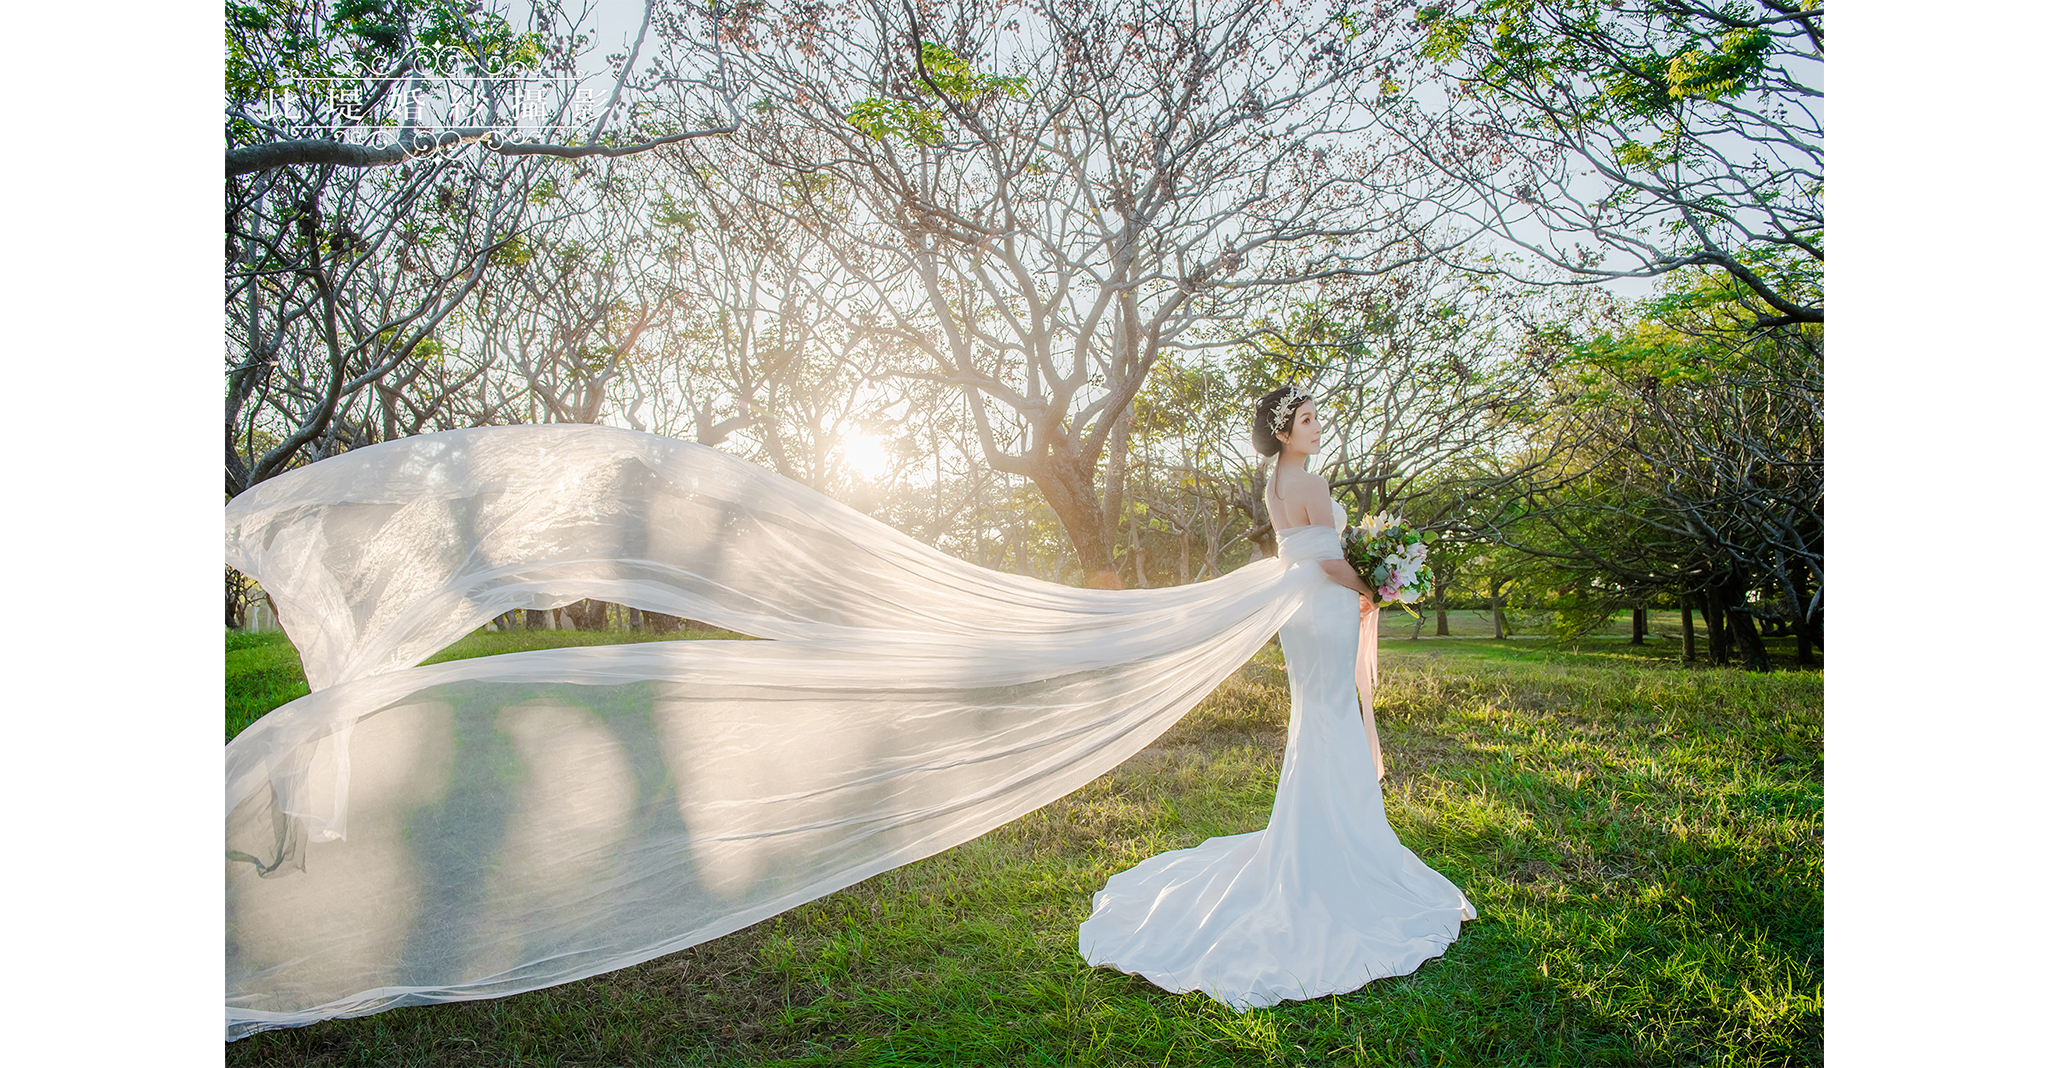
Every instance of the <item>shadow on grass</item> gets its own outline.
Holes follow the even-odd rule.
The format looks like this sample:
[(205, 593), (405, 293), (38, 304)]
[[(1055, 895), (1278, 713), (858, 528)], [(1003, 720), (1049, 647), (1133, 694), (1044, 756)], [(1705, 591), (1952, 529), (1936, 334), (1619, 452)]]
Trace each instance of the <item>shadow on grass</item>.
[(227, 1047), (229, 1064), (1652, 1064), (1820, 1064), (1822, 762), (1821, 675), (1685, 667), (1630, 649), (1597, 639), (1571, 651), (1475, 640), (1385, 644), (1377, 715), (1389, 757), (1387, 812), (1402, 841), (1464, 889), (1481, 913), (1441, 959), (1351, 994), (1236, 1014), (1201, 995), (1170, 995), (1135, 977), (1084, 967), (1074, 933), (1107, 876), (1157, 852), (1263, 826), (1272, 801), (1288, 714), (1284, 670), (1275, 649), (1262, 652), (1163, 737), (1110, 774), (979, 839), (698, 947), (588, 981), (495, 1001), (415, 1008), (255, 1036)]
[[(225, 703), (226, 707), (226, 740), (231, 740), (262, 715), (309, 693), (298, 652), (284, 633), (250, 633), (226, 631)], [(704, 629), (662, 634), (609, 631), (475, 631), (422, 662), (428, 664), (541, 649), (580, 646), (611, 645), (671, 640), (754, 640), (747, 636), (729, 631)]]

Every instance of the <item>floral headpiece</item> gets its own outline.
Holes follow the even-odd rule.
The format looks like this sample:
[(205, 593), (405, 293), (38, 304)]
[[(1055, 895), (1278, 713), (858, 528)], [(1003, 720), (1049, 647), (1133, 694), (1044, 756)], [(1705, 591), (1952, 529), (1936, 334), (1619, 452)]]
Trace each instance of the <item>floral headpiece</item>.
[(1275, 436), (1289, 432), (1294, 414), (1301, 403), (1312, 399), (1311, 395), (1290, 384), (1285, 387), (1286, 393), (1276, 402), (1273, 412), (1270, 427)]

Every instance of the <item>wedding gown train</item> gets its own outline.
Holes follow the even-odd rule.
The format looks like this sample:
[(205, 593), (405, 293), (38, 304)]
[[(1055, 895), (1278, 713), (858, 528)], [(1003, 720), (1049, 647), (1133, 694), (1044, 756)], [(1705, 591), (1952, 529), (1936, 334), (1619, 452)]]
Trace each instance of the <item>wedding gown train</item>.
[[(1290, 684), (1290, 717), (1282, 769), (1270, 822), (1264, 830), (1209, 839), (1197, 847), (1162, 853), (1112, 877), (1094, 897), (1094, 911), (1079, 931), (1080, 950), (1089, 963), (1117, 968), (1175, 992), (1202, 991), (1239, 1010), (1355, 990), (1373, 979), (1407, 974), (1442, 952), (1476, 914), (1459, 890), (1400, 843), (1386, 820), (1375, 764), (1376, 741), (1361, 716), (1360, 690), (1370, 708), (1372, 640), (1377, 610), (1361, 623), (1358, 595), (1326, 579), (1315, 585), (1279, 631)], [(1322, 579), (1319, 560), (1342, 558), (1335, 528), (1307, 526), (1280, 533), (1281, 562)]]
[[(1210, 581), (1158, 590), (1084, 591), (987, 570), (954, 559), (813, 491), (711, 448), (603, 426), (521, 426), (450, 431), (373, 445), (288, 472), (239, 496), (227, 506), (227, 562), (259, 581), (300, 655), (312, 693), (261, 717), (226, 746), (226, 1037), (414, 1004), (503, 996), (591, 976), (683, 949), (973, 838), (1097, 778), (1153, 740), (1281, 630), (1296, 691), (1286, 766), (1273, 824), (1238, 867), (1267, 881), (1268, 922), (1195, 904), (1244, 896), (1215, 879), (1190, 895), (1170, 888), (1160, 904), (1186, 913), (1181, 956), (1156, 965), (1112, 952), (1117, 966), (1200, 976), (1267, 922), (1272, 990), (1290, 961), (1308, 992), (1401, 969), (1427, 939), (1455, 936), (1440, 920), (1457, 893), (1398, 846), (1380, 814), (1342, 644), (1357, 646), (1357, 599), (1310, 565), (1265, 559)], [(768, 639), (557, 648), (423, 666), (421, 661), (508, 610), (557, 608), (586, 597), (683, 616)], [(1167, 945), (1159, 922), (1124, 923), (1135, 872), (1113, 879), (1089, 932), (1131, 928), (1124, 945)]]

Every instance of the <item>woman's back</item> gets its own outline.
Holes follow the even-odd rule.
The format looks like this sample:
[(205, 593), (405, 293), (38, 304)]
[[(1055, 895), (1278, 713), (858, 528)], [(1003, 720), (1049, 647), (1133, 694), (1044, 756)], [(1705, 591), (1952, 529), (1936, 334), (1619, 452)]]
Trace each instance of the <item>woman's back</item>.
[(1317, 505), (1331, 500), (1327, 479), (1306, 470), (1294, 471), (1284, 469), (1275, 472), (1266, 489), (1268, 510), (1276, 533), (1308, 525), (1341, 525), (1331, 516), (1319, 516)]

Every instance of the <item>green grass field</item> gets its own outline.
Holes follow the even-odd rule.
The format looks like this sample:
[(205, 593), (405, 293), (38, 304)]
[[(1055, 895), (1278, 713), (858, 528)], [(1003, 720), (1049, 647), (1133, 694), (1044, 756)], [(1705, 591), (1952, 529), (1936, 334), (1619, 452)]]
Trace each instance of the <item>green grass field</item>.
[[(1200, 995), (1170, 995), (1135, 977), (1083, 967), (1074, 943), (1091, 895), (1109, 875), (1157, 852), (1264, 826), (1277, 780), (1287, 707), (1284, 667), (1271, 645), (1161, 739), (1105, 777), (986, 836), (707, 944), (591, 980), (505, 999), (414, 1008), (255, 1036), (226, 1047), (234, 1065), (1001, 1064), (1777, 1065), (1822, 1063), (1823, 675), (1818, 671), (1759, 674), (1678, 664), (1675, 640), (1631, 648), (1622, 633), (1570, 647), (1455, 637), (1404, 643), (1387, 627), (1377, 711), (1389, 765), (1386, 809), (1402, 841), (1461, 887), (1481, 914), (1440, 960), (1351, 994), (1237, 1014)], [(304, 689), (292, 650), (277, 636), (229, 636), (228, 731)], [(440, 658), (629, 637), (531, 631), (471, 636)], [(1790, 663), (1790, 642), (1771, 641), (1773, 659)]]

